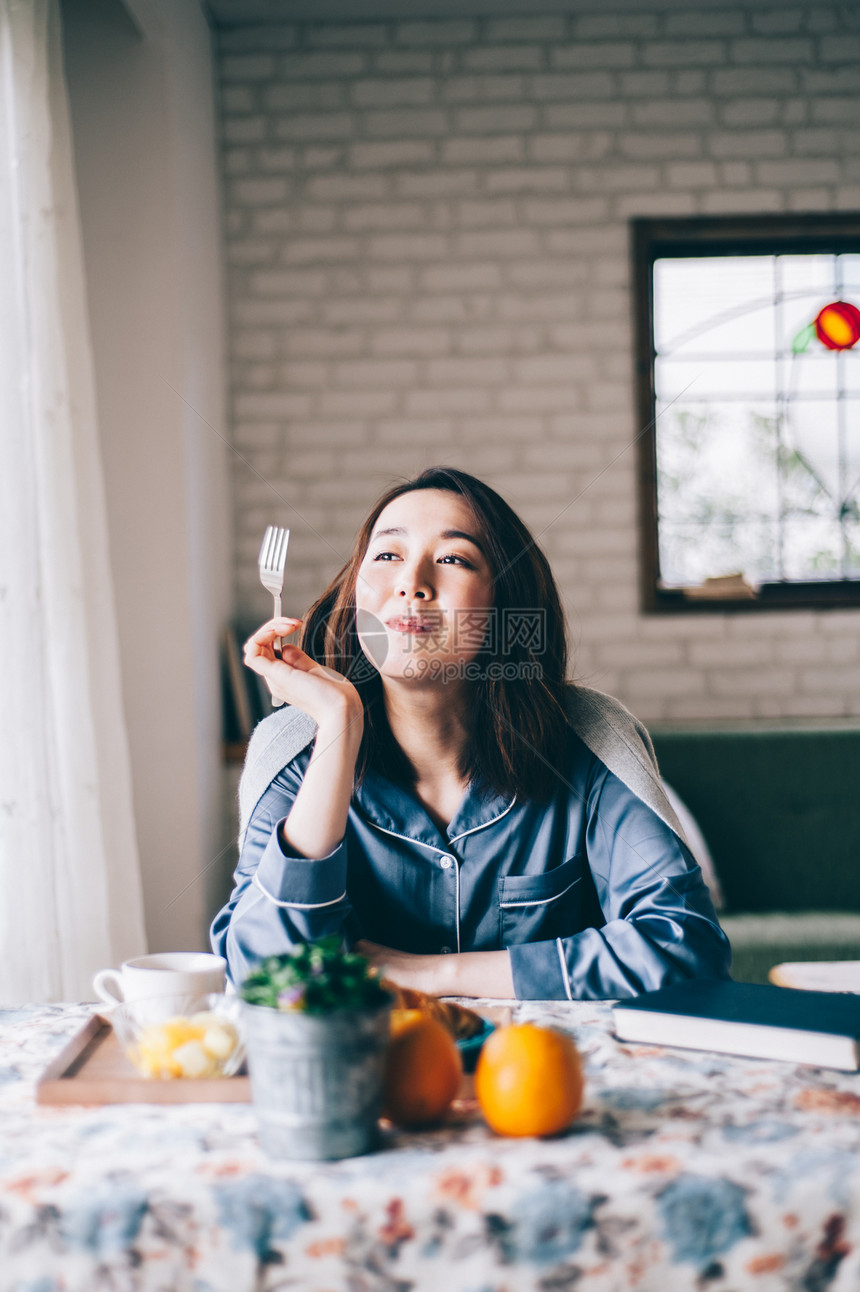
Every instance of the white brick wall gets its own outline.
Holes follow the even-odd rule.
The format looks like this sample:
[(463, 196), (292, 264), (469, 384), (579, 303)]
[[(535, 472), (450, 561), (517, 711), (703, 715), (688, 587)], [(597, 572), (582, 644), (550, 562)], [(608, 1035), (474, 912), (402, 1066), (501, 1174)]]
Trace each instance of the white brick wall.
[(431, 463), (451, 463), (488, 479), (538, 532), (562, 584), (581, 678), (616, 693), (647, 720), (860, 716), (860, 612), (643, 617), (638, 613), (635, 434), (627, 220), (634, 215), (857, 209), (860, 203), (860, 9), (844, 4), (765, 8), (761, 3), (679, 12), (648, 12), (644, 1), (637, 12), (451, 21), (235, 28), (220, 33), (220, 85), (231, 333), (238, 612), (255, 618), (268, 612), (253, 563), (263, 526), (273, 520), (293, 529), (286, 606), (303, 611), (347, 556), (356, 526), (382, 487)]

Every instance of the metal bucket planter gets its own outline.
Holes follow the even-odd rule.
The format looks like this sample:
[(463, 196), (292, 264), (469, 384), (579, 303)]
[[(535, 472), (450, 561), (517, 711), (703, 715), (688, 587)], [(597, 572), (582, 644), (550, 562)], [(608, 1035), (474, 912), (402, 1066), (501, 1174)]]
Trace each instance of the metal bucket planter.
[(321, 1016), (245, 1004), (244, 1009), (246, 1044), (253, 1102), (259, 1119), (261, 1143), (270, 1157), (313, 1160), (339, 1159), (368, 1152), (376, 1146), (390, 1010), (388, 1005), (372, 1010), (344, 1010)]

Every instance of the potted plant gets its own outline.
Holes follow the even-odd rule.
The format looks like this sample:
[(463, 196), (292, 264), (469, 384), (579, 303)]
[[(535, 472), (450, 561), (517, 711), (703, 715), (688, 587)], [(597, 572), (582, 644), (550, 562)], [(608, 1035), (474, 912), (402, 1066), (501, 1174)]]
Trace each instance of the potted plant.
[(352, 1156), (369, 1151), (376, 1142), (392, 998), (364, 957), (345, 951), (338, 935), (295, 947), (286, 954), (267, 958), (241, 985), (252, 1096), (259, 1117), (261, 1142), (270, 1156), (319, 1160)]

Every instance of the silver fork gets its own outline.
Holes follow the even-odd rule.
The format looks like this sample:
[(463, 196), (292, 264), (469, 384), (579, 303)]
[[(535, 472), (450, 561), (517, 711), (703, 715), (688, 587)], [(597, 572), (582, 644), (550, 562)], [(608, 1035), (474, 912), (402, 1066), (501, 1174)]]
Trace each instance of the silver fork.
[[(282, 596), (285, 564), (290, 534), (289, 530), (274, 526), (268, 526), (261, 547), (258, 560), (260, 579), (265, 589), (273, 595), (274, 601), (273, 617), (280, 617), (282, 613)], [(276, 638), (274, 645), (276, 653), (280, 654), (284, 639)], [(280, 707), (285, 701), (273, 696), (271, 700), (273, 707)]]

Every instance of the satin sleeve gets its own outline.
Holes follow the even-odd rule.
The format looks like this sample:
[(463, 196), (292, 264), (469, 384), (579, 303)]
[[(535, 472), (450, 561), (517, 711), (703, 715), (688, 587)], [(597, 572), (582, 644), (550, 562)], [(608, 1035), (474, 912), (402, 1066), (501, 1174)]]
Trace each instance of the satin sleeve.
[(550, 940), (509, 946), (516, 993), (520, 999), (597, 999), (630, 997), (687, 978), (727, 978), (730, 972), (731, 948), (721, 928), (700, 869), (687, 846), (661, 818), (600, 763), (587, 793), (585, 842), (587, 863), (605, 923)]
[(227, 959), (230, 980), (238, 986), (266, 956), (286, 953), (292, 946), (338, 932), (345, 933), (352, 910), (347, 895), (347, 844), (344, 840), (325, 858), (308, 858), (292, 854), (284, 847), (282, 826), (291, 809), (301, 783), (301, 768), (292, 764), (277, 775), (251, 814), (233, 881), (233, 892), (211, 925), (210, 938), (213, 949)]

